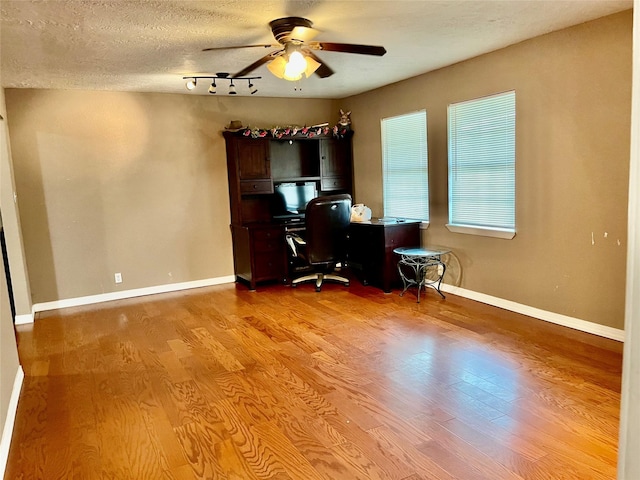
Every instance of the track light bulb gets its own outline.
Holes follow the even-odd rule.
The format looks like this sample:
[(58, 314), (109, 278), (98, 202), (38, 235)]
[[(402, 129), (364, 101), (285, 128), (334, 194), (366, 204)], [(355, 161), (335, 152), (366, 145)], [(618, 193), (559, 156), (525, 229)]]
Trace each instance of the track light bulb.
[(229, 95), (234, 95), (238, 92), (236, 92), (236, 88), (233, 82), (233, 80), (231, 80), (229, 87)]
[(185, 87), (186, 85), (187, 90), (192, 90), (196, 87), (197, 83), (197, 79), (193, 78), (187, 81)]
[(258, 91), (257, 87), (253, 84), (252, 85), (251, 80), (249, 80), (249, 85), (248, 85), (250, 93), (251, 94), (253, 95), (254, 94)]
[(214, 79), (211, 85), (208, 90), (209, 93), (212, 94), (216, 94), (216, 84)]

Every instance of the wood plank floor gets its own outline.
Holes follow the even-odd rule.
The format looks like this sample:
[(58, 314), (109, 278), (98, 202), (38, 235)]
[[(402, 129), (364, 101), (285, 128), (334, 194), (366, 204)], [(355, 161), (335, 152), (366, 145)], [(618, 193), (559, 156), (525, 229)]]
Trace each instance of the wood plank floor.
[(25, 375), (5, 479), (382, 479), (405, 480), (434, 479), (615, 479), (616, 467), (622, 348), (620, 343), (539, 321), (451, 295), (443, 301), (431, 290), (418, 305), (411, 294), (403, 298), (352, 282), (351, 288), (327, 284), (319, 294), (309, 284), (298, 287), (274, 286), (251, 293), (243, 286), (225, 285), (38, 314), (35, 324), (17, 327), (20, 356)]

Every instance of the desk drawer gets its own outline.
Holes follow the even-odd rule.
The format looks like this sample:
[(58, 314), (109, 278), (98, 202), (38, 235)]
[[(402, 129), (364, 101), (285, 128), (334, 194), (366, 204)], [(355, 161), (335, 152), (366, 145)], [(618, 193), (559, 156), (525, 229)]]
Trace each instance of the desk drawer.
[(273, 182), (269, 179), (264, 180), (248, 180), (240, 182), (240, 190), (242, 195), (249, 194), (269, 194), (273, 193)]
[(321, 190), (324, 191), (342, 190), (346, 190), (350, 187), (349, 182), (347, 177), (342, 176), (338, 177), (323, 177), (321, 180)]
[(271, 239), (254, 239), (254, 248), (255, 252), (271, 252), (280, 250), (283, 243), (284, 239), (273, 238)]
[(284, 240), (281, 229), (269, 228), (271, 229), (257, 229), (252, 231), (251, 235), (253, 243), (254, 251), (259, 252), (263, 252), (279, 250), (284, 246)]
[(256, 281), (267, 280), (279, 280), (285, 278), (285, 262), (281, 252), (262, 252), (255, 254), (255, 271), (254, 276)]

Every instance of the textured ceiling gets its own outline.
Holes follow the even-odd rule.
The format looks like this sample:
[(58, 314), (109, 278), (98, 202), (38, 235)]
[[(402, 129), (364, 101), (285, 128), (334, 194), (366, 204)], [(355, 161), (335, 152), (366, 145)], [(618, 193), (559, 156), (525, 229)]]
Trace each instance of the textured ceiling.
[[(274, 43), (268, 22), (287, 15), (309, 18), (320, 32), (315, 39), (319, 41), (383, 45), (388, 53), (380, 57), (321, 51), (316, 54), (337, 73), (325, 80), (316, 76), (297, 82), (276, 79), (263, 65), (251, 74), (263, 77), (255, 82), (260, 89), (256, 96), (286, 97), (342, 98), (427, 72), (546, 33), (631, 8), (632, 0), (499, 0), (399, 1), (301, 0), (297, 1), (245, 0), (190, 1), (186, 0), (58, 0), (54, 1), (0, 0), (1, 24), (0, 40), (1, 82), (4, 87), (105, 90), (199, 94), (207, 95), (208, 84), (202, 81), (192, 93), (184, 88), (183, 76), (221, 72), (237, 72), (269, 52), (262, 47), (203, 52), (202, 48)], [(238, 86), (238, 95), (249, 95), (244, 82)]]

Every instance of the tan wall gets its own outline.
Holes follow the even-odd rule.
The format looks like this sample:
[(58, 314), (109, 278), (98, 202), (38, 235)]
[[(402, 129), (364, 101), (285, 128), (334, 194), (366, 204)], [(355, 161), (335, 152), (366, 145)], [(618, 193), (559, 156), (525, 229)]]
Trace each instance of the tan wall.
[[(380, 118), (427, 108), (431, 196), (431, 224), (423, 238), (424, 242), (451, 246), (461, 264), (463, 288), (619, 329), (623, 329), (627, 230), (627, 205), (630, 129), (632, 13), (628, 11), (553, 33), (434, 72), (344, 100), (340, 105), (353, 111), (356, 201), (368, 204), (378, 216), (382, 214)], [(509, 90), (516, 90), (517, 115), (516, 162), (516, 215), (517, 234), (513, 241), (452, 233), (443, 226), (448, 222), (447, 173), (447, 104)]]
[[(185, 95), (6, 89), (6, 99), (17, 190), (21, 199), (21, 219), (33, 301), (37, 303), (131, 289), (233, 275), (225, 147), (221, 132), (231, 120), (240, 119), (246, 125), (265, 127), (284, 124), (310, 124), (330, 121), (336, 117), (328, 100), (295, 100)], [(114, 282), (114, 272), (121, 272), (124, 282), (116, 286)]]

